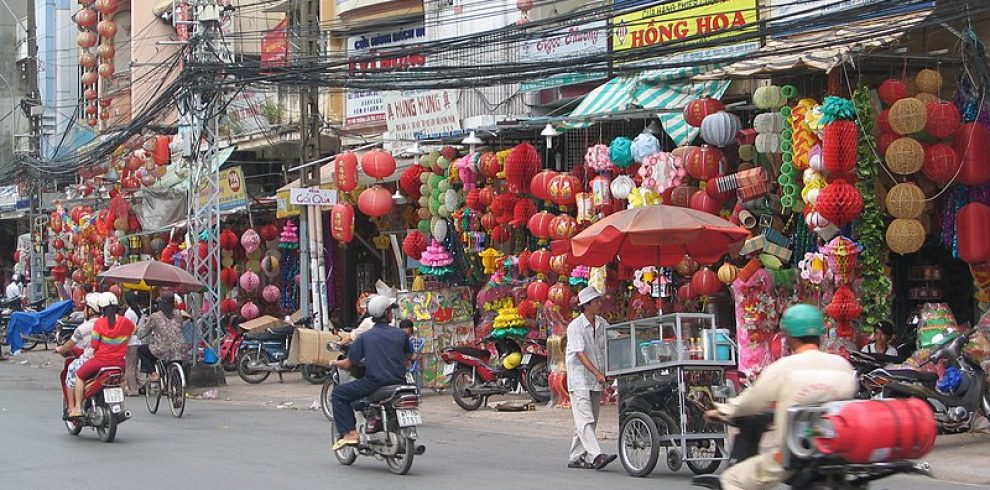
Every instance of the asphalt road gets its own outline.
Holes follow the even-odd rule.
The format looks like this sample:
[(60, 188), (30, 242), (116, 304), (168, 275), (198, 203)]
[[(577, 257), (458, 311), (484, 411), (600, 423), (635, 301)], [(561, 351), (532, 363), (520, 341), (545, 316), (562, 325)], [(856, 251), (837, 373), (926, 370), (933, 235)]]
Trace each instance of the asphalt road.
[[(434, 490), (509, 488), (513, 490), (541, 489), (625, 489), (688, 488), (689, 471), (673, 474), (661, 467), (651, 477), (638, 479), (627, 476), (618, 461), (605, 471), (571, 470), (564, 465), (569, 440), (510, 435), (446, 428), (441, 420), (427, 420), (419, 432), (428, 452), (415, 460), (411, 474), (401, 477), (390, 475), (382, 463), (363, 457), (352, 467), (340, 466), (328, 451), (328, 425), (319, 413), (226, 404), (220, 401), (189, 401), (184, 418), (175, 420), (164, 408), (158, 415), (148, 414), (142, 398), (126, 399), (135, 417), (120, 426), (116, 443), (102, 444), (90, 428), (77, 437), (69, 436), (60, 420), (61, 401), (51, 371), (0, 362), (0, 489), (63, 489), (69, 487), (65, 478), (74, 478), (82, 489), (174, 490), (178, 488), (299, 489), (346, 488), (350, 490), (390, 488), (383, 485), (407, 485)], [(977, 488), (912, 477), (887, 479), (872, 488), (905, 490)]]

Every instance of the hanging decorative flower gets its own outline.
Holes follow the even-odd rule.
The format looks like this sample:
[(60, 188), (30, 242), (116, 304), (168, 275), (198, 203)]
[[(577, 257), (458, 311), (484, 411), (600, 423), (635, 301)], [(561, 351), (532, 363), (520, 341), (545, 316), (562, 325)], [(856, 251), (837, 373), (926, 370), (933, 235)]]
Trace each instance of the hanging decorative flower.
[(628, 138), (620, 136), (614, 139), (609, 146), (609, 158), (612, 164), (620, 168), (626, 168), (632, 166), (634, 159), (631, 150), (632, 141)]

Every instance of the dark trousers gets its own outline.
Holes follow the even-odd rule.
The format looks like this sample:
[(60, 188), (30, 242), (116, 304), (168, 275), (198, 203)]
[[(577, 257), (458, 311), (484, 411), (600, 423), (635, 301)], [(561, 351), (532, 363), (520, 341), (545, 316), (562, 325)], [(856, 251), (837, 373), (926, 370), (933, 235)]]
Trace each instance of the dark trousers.
[(151, 353), (149, 345), (145, 344), (138, 347), (137, 353), (140, 360), (140, 368), (141, 372), (147, 374), (151, 373), (154, 369), (155, 364), (159, 359)]
[(339, 435), (343, 435), (355, 430), (356, 425), (356, 421), (353, 407), (353, 403), (362, 399), (370, 395), (383, 386), (366, 378), (362, 378), (351, 382), (337, 386), (333, 389), (332, 396), (332, 402), (334, 421)]

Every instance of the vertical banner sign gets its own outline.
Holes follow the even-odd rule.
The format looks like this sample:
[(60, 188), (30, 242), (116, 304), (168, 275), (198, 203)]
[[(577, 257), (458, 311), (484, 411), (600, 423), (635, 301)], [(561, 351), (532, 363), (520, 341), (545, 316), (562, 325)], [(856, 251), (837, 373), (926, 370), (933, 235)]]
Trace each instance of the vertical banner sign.
[[(427, 63), (424, 55), (396, 53), (404, 46), (424, 41), (426, 37), (426, 30), (422, 23), (401, 25), (393, 31), (348, 38), (348, 73), (367, 73), (396, 71), (412, 67), (422, 67)], [(346, 93), (345, 110), (345, 125), (350, 126), (354, 125), (379, 124), (385, 122), (385, 114), (381, 92), (373, 90), (348, 89)]]
[[(753, 52), (761, 46), (759, 40), (746, 40), (741, 37), (757, 32), (758, 10), (757, 0), (677, 0), (619, 16), (613, 19), (613, 51), (619, 52), (631, 49), (651, 47), (664, 48), (668, 45), (676, 45), (677, 55), (664, 54), (663, 59), (668, 61), (707, 60)], [(693, 43), (718, 41), (718, 45), (694, 49), (690, 48)]]
[(385, 92), (383, 96), (387, 128), (392, 137), (400, 141), (415, 141), (417, 134), (446, 133), (456, 131), (461, 129), (457, 102), (454, 93), (446, 90)]
[(261, 68), (266, 68), (286, 66), (288, 61), (288, 43), (287, 38), (288, 18), (284, 18), (281, 22), (272, 29), (264, 34), (261, 43), (261, 57), (260, 64)]
[[(220, 170), (219, 175), (219, 207), (221, 211), (228, 211), (248, 204), (248, 200), (243, 172), (240, 166)], [(208, 198), (205, 186), (200, 189), (197, 197), (199, 206), (204, 207)]]

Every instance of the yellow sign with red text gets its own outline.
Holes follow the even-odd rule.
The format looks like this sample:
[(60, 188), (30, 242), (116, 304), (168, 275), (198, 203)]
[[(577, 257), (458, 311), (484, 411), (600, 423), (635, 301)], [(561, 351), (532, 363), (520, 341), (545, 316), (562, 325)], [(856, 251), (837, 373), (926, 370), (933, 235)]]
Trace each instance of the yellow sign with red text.
[[(723, 56), (736, 50), (740, 44), (750, 51), (759, 46), (759, 40), (754, 38), (732, 40), (758, 31), (757, 0), (680, 0), (659, 5), (616, 17), (613, 21), (613, 51), (619, 51), (654, 46), (677, 45), (679, 54), (688, 51), (713, 51), (714, 56)], [(712, 42), (719, 41), (715, 46), (707, 45), (703, 48), (691, 48), (695, 44)]]

